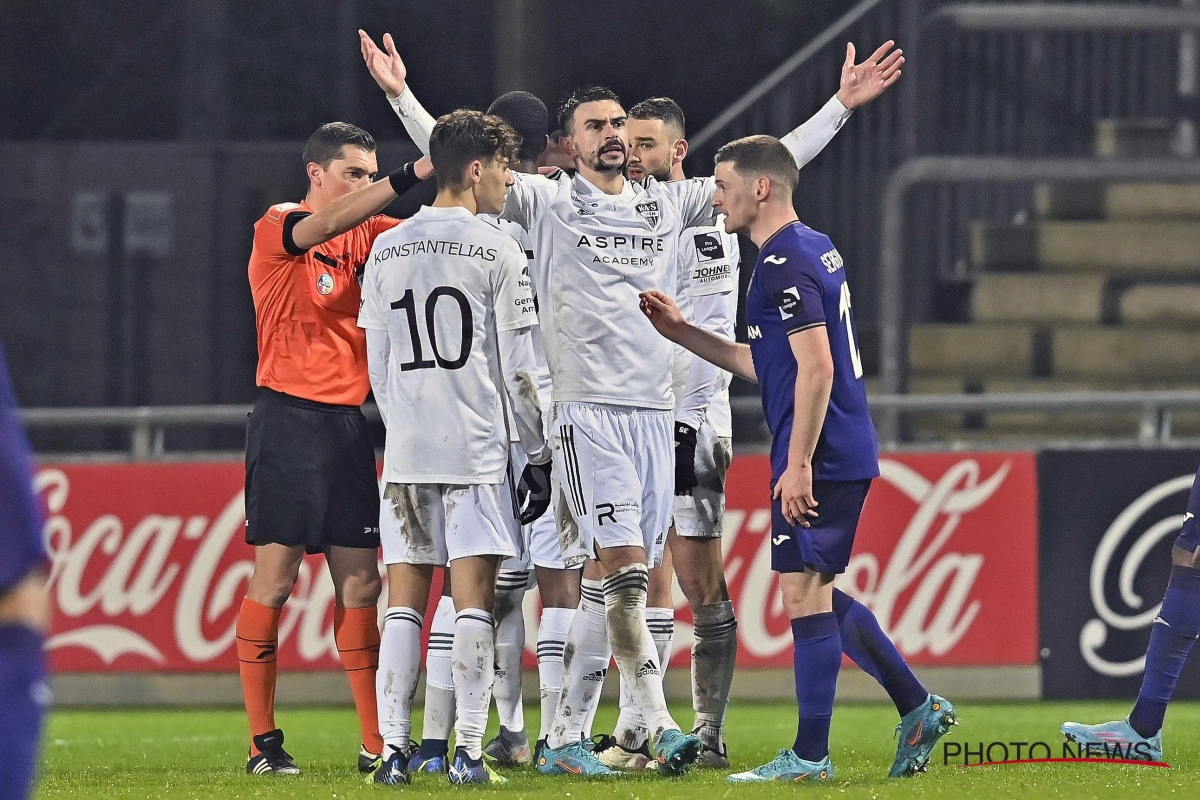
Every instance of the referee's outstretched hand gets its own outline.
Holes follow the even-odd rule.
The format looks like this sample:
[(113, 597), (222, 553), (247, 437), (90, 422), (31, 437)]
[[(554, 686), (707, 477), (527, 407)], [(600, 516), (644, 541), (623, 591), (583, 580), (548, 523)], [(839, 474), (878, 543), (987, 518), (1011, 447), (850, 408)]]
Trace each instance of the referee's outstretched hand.
[(520, 522), (524, 525), (530, 524), (542, 516), (549, 507), (551, 495), (551, 462), (536, 465), (531, 463), (526, 465), (521, 474), (517, 488), (517, 498)]

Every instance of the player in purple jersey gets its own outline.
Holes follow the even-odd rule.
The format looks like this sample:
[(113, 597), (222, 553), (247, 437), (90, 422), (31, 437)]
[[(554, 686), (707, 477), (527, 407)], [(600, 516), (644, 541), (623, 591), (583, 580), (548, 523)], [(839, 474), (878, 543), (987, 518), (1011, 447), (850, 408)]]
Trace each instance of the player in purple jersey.
[(899, 748), (889, 775), (896, 778), (924, 770), (935, 743), (957, 721), (951, 704), (924, 689), (868, 608), (833, 587), (835, 577), (846, 570), (859, 517), (872, 479), (878, 475), (877, 444), (869, 412), (843, 261), (827, 237), (799, 223), (791, 201), (799, 172), (785, 145), (771, 136), (752, 136), (726, 144), (716, 155), (714, 208), (726, 215), (726, 231), (746, 233), (761, 248), (745, 305), (750, 345), (734, 343), (687, 323), (674, 302), (656, 291), (642, 294), (642, 309), (660, 333), (703, 358), (746, 379), (758, 382), (772, 438), (772, 568), (778, 573), (785, 609), (792, 621), (799, 722), (795, 743), (763, 767), (729, 776), (732, 783), (778, 780), (830, 781), (835, 773), (828, 753), (828, 735), (837, 678), (843, 651), (885, 687), (901, 715)]
[(32, 491), (32, 454), (16, 412), (16, 399), (9, 380), (4, 351), (0, 346), (0, 545), (5, 555), (0, 561), (0, 707), (5, 708), (6, 724), (0, 728), (0, 800), (16, 800), (29, 796), (35, 771), (42, 720), (49, 699), (42, 645), (49, 615), (45, 594), (45, 552), (40, 511)]

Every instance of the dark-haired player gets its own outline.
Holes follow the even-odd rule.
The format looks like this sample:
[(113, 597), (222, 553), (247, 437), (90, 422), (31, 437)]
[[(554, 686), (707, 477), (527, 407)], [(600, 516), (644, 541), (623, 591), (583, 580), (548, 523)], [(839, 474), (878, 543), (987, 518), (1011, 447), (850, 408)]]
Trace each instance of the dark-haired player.
[(50, 618), (46, 592), (46, 552), (43, 538), (41, 511), (33, 494), (33, 458), (19, 418), (4, 351), (0, 345), (0, 545), (5, 549), (0, 564), (0, 700), (5, 710), (5, 723), (0, 730), (0, 798), (20, 800), (29, 796), (35, 776), (42, 723), (51, 694), (47, 686), (43, 639)]
[(772, 569), (778, 573), (784, 607), (792, 621), (795, 678), (799, 719), (795, 743), (766, 765), (730, 776), (730, 782), (832, 780), (827, 738), (843, 648), (884, 685), (902, 713), (901, 740), (890, 775), (897, 777), (923, 770), (937, 740), (956, 722), (952, 705), (925, 690), (867, 608), (833, 588), (833, 581), (848, 565), (858, 520), (872, 479), (878, 476), (876, 433), (868, 409), (850, 296), (842, 259), (828, 238), (798, 222), (791, 198), (800, 174), (787, 147), (771, 136), (752, 136), (726, 144), (716, 154), (714, 207), (725, 215), (726, 230), (745, 233), (761, 248), (745, 305), (750, 344), (738, 344), (688, 323), (673, 300), (656, 291), (642, 294), (642, 310), (662, 335), (707, 360), (759, 385), (772, 441)]
[[(671, 516), (674, 483), (670, 343), (652, 336), (647, 322), (636, 310), (638, 293), (650, 290), (674, 292), (678, 237), (684, 229), (712, 220), (712, 180), (632, 183), (624, 175), (629, 147), (625, 112), (614, 92), (596, 87), (573, 93), (560, 107), (559, 121), (578, 170), (575, 177), (518, 175), (502, 215), (528, 229), (535, 245), (534, 284), (538, 293), (555, 403), (552, 431), (555, 479), (564, 499), (559, 530), (566, 565), (586, 562), (581, 606), (572, 624), (568, 645), (573, 651), (558, 708), (537, 768), (551, 774), (602, 775), (611, 772), (581, 740), (595, 683), (588, 681), (606, 670), (611, 651), (649, 733), (659, 772), (670, 776), (685, 771), (700, 757), (701, 739), (681, 732), (665, 705), (658, 653), (646, 619), (648, 568), (659, 564)], [(369, 68), (418, 146), (427, 146), (429, 117), (405, 84), (406, 71), (388, 36), (385, 55), (363, 33), (361, 37)], [(830, 140), (849, 110), (835, 98), (796, 134), (796, 159), (804, 164)], [(899, 53), (887, 55), (890, 44), (859, 69), (863, 82), (854, 99), (862, 103), (881, 93), (898, 75)]]
[(247, 770), (249, 774), (299, 774), (274, 719), (279, 614), (293, 587), (305, 552), (325, 554), (335, 589), (334, 637), (350, 682), (362, 730), (359, 770), (373, 770), (382, 749), (373, 697), (379, 640), (376, 605), (381, 587), (377, 564), (379, 496), (374, 451), (360, 407), (369, 392), (364, 334), (357, 326), (361, 271), (375, 236), (399, 223), (378, 213), (390, 202), (431, 172), (427, 158), (407, 165), (378, 182), (374, 139), (365, 131), (343, 122), (323, 124), (309, 139), (303, 152), (309, 186), (304, 202), (273, 205), (256, 224), (248, 271), (258, 327), (258, 397), (249, 421), (246, 460), (246, 541), (254, 547), (254, 569), (236, 621), (236, 645), (251, 741)]
[[(435, 203), (377, 239), (367, 264), (359, 323), (366, 329), (370, 377), (387, 429), (381, 533), (389, 586), (377, 684), (381, 729), (387, 750), (373, 781), (384, 784), (408, 783), (411, 769), (411, 707), (420, 668), (420, 635), (435, 567), (449, 567), (456, 616), (451, 640), (456, 750), (447, 772), (451, 784), (505, 783), (483, 760), (483, 743), (494, 676), (494, 606), (500, 561), (524, 551), (518, 520), (528, 524), (545, 512), (550, 500), (550, 453), (532, 376), (536, 366), (531, 334), (537, 323), (525, 252), (514, 239), (482, 215), (500, 212), (513, 177), (507, 166), (516, 156), (517, 134), (501, 119), (475, 111), (456, 111), (438, 120), (429, 142), (439, 188)], [(514, 503), (510, 479), (510, 436), (514, 428), (527, 455)]]

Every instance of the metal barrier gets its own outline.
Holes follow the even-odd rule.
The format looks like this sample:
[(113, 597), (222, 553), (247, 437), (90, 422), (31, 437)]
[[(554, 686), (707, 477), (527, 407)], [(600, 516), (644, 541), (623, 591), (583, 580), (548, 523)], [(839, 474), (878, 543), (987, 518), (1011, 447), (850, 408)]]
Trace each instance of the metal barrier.
[[(1131, 411), (1141, 413), (1137, 438), (1143, 444), (1160, 444), (1171, 440), (1171, 412), (1180, 409), (1200, 410), (1200, 390), (1172, 391), (1017, 393), (924, 395), (888, 394), (873, 395), (868, 398), (872, 413), (883, 416), (913, 412), (935, 413), (1039, 411)], [(27, 408), (19, 413), (29, 429), (85, 429), (106, 428), (125, 429), (131, 432), (129, 456), (136, 460), (152, 460), (164, 456), (164, 430), (169, 427), (208, 426), (243, 426), (251, 409), (251, 405), (192, 405), (188, 406), (99, 407), (83, 408)], [(732, 411), (744, 420), (761, 423), (763, 419), (759, 397), (735, 394), (731, 399)], [(364, 413), (372, 422), (380, 419), (378, 408), (373, 404), (363, 406)], [(899, 444), (898, 437), (888, 435), (881, 425), (881, 443), (890, 446)]]

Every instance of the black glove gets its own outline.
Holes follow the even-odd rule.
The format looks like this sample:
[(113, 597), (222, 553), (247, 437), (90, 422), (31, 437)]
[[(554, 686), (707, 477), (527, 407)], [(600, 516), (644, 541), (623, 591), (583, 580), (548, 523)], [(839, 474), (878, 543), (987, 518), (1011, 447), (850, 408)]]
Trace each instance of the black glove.
[(675, 428), (675, 495), (691, 495), (698, 482), (695, 470), (695, 464), (697, 441), (697, 430), (686, 424), (676, 421)]
[(551, 462), (538, 465), (528, 463), (523, 470), (517, 488), (517, 498), (519, 510), (519, 519), (522, 525), (530, 524), (539, 518), (549, 507), (551, 495)]

